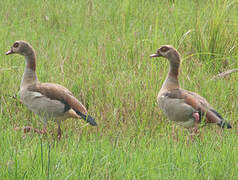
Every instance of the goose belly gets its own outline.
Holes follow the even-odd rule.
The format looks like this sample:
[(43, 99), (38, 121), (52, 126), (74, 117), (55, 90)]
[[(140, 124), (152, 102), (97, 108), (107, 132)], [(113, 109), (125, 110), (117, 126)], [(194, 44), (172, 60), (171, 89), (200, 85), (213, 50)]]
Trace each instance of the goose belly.
[(165, 96), (162, 96), (158, 98), (158, 105), (159, 107), (169, 120), (173, 121), (182, 126), (186, 128), (189, 128), (194, 126), (194, 122), (195, 120), (193, 116), (192, 115), (197, 111), (189, 105), (185, 103), (183, 99), (169, 98)]
[(51, 118), (64, 116), (64, 111), (65, 105), (59, 101), (57, 100), (53, 100), (46, 97), (40, 93), (39, 92), (25, 91), (20, 91), (19, 94), (20, 94), (20, 98), (22, 103), (27, 106), (28, 109), (37, 114), (46, 118)]

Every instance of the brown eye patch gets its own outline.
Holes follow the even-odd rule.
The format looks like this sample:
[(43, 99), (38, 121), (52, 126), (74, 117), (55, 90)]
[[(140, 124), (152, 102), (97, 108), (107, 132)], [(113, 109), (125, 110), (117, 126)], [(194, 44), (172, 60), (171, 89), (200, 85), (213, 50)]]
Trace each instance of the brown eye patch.
[(19, 43), (17, 42), (13, 44), (13, 47), (16, 48), (19, 46)]
[(163, 47), (161, 47), (160, 50), (161, 52), (165, 52), (169, 50), (169, 48), (165, 46)]

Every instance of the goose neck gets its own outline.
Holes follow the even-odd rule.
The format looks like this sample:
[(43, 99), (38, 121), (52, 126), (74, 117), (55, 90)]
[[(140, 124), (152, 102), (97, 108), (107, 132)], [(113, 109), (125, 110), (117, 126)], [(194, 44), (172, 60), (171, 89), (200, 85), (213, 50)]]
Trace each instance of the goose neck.
[(23, 76), (22, 78), (21, 87), (23, 87), (33, 83), (37, 82), (36, 67), (36, 56), (33, 50), (32, 52), (30, 52), (26, 54), (25, 55), (26, 64)]

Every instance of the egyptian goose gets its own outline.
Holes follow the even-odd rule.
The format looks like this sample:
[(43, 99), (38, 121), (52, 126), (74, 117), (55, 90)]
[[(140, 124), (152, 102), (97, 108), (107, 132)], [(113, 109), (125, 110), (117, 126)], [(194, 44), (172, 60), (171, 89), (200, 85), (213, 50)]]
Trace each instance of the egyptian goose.
[[(86, 108), (77, 100), (69, 90), (62, 86), (58, 84), (50, 83), (42, 83), (38, 81), (36, 73), (36, 55), (34, 50), (31, 45), (27, 42), (23, 41), (16, 41), (11, 48), (6, 54), (7, 55), (16, 53), (25, 56), (26, 62), (25, 70), (22, 79), (19, 93), (21, 102), (29, 108), (32, 111), (40, 116), (43, 121), (44, 125), (43, 131), (39, 131), (35, 129), (36, 132), (40, 132), (45, 133), (46, 131), (47, 120), (51, 119), (55, 119), (58, 125), (58, 137), (61, 138), (61, 130), (60, 125), (62, 120), (69, 118), (82, 118), (91, 125), (96, 126), (97, 124), (94, 119), (94, 118), (88, 115)], [(26, 131), (29, 131), (29, 127), (26, 127)]]
[(158, 104), (160, 108), (163, 112), (168, 118), (170, 120), (174, 121), (178, 124), (187, 128), (194, 128), (197, 132), (198, 125), (201, 121), (203, 114), (206, 123), (215, 123), (221, 127), (231, 128), (231, 125), (229, 123), (225, 122), (221, 115), (210, 106), (210, 105), (204, 98), (197, 94), (180, 88), (178, 78), (180, 62), (180, 55), (178, 51), (173, 47), (169, 45), (164, 45), (159, 48), (155, 54), (150, 55), (150, 57), (163, 57), (169, 60), (170, 65), (170, 69), (164, 82), (159, 92), (157, 99)]

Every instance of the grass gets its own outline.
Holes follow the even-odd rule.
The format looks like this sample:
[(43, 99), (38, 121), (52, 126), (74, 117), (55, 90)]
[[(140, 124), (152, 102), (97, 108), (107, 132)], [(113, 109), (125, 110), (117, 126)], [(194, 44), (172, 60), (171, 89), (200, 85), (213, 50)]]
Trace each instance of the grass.
[[(237, 126), (238, 105), (237, 101), (238, 97), (237, 74), (232, 74), (229, 78), (210, 81), (213, 76), (220, 72), (237, 67), (238, 48), (237, 23), (238, 1), (234, 0), (216, 1), (197, 1), (183, 0), (179, 2), (167, 1), (131, 1), (127, 0), (119, 1), (92, 1), (65, 1), (1, 0), (0, 5), (0, 36), (1, 40), (0, 47), (0, 84), (0, 179), (183, 179), (237, 179), (238, 163)], [(37, 51), (37, 70), (38, 78), (43, 82), (55, 82), (65, 86), (88, 107), (89, 111), (96, 119), (99, 125), (97, 128), (88, 126), (83, 122), (70, 119), (62, 123), (63, 127), (63, 136), (60, 142), (56, 138), (56, 126), (54, 122), (49, 123), (49, 134), (45, 136), (39, 136), (35, 134), (26, 134), (12, 130), (17, 126), (31, 125), (35, 127), (42, 127), (39, 118), (27, 110), (19, 101), (18, 93), (21, 79), (24, 69), (24, 58), (16, 55), (8, 56), (3, 55), (15, 41), (21, 39), (29, 41)], [(199, 136), (192, 142), (186, 129), (177, 126), (169, 122), (156, 105), (156, 96), (168, 71), (168, 63), (164, 59), (152, 60), (148, 56), (163, 44), (171, 44), (179, 50), (183, 58), (180, 74), (181, 87), (198, 93), (203, 96), (233, 125), (233, 129), (223, 131), (214, 125), (202, 127)]]

